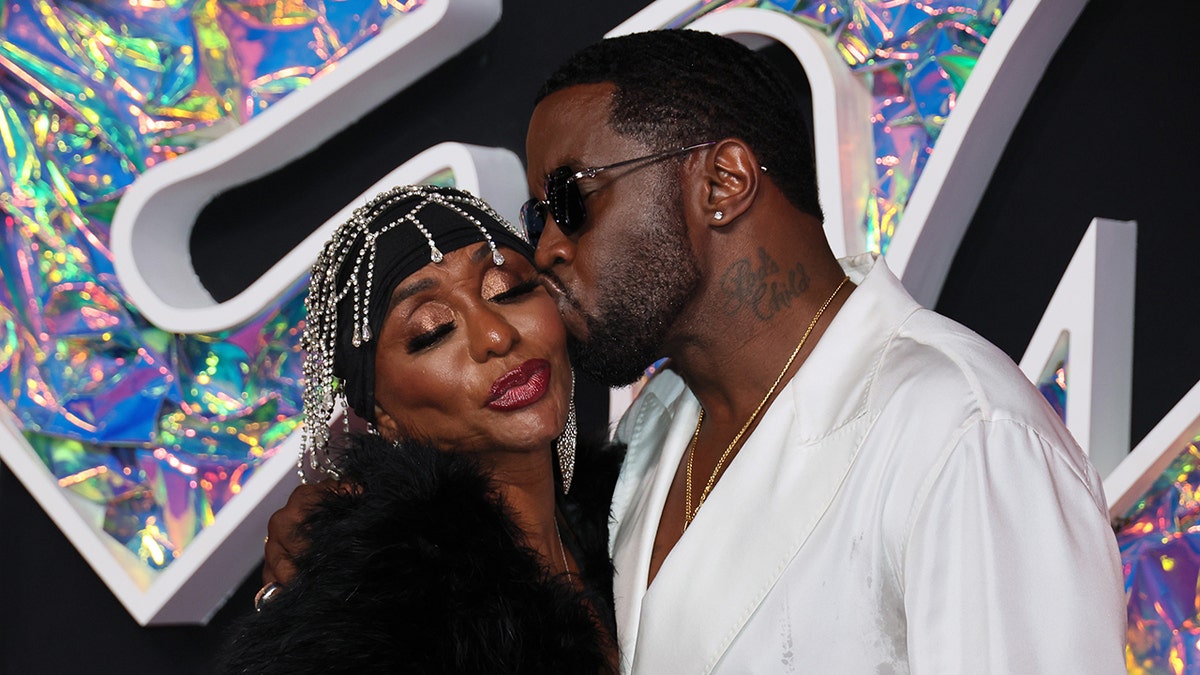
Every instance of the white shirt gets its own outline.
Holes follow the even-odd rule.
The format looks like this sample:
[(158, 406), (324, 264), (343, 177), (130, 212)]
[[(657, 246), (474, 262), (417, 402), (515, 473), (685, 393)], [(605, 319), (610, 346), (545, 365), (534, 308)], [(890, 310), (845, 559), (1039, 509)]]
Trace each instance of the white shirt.
[(814, 350), (767, 410), (647, 589), (649, 559), (667, 491), (695, 427), (700, 405), (678, 376), (667, 370), (653, 378), (617, 429), (630, 448), (614, 496), (611, 539), (616, 575), (614, 588), (623, 671), (638, 673), (1123, 673), (1125, 607), (1120, 562), (1098, 476), (1052, 410), (1007, 357), (977, 335), (913, 302), (882, 260), (863, 255), (842, 263), (859, 286), (832, 321)]

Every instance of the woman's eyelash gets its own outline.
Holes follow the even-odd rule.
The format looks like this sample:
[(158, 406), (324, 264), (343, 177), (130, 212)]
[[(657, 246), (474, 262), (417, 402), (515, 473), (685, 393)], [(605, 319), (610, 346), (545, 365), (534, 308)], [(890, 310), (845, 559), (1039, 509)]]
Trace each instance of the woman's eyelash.
[(410, 339), (407, 344), (407, 349), (409, 353), (414, 353), (434, 345), (454, 329), (454, 325), (451, 321)]
[(492, 302), (504, 303), (516, 299), (533, 291), (541, 285), (536, 277), (534, 277), (488, 299)]

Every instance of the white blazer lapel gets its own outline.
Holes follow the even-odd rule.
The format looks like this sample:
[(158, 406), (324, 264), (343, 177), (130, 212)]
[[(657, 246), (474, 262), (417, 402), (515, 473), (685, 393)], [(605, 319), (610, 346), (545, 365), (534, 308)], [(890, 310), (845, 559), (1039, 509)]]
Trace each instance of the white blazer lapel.
[[(802, 546), (836, 495), (854, 459), (868, 423), (864, 413), (818, 439), (804, 442), (794, 428), (796, 400), (786, 388), (725, 472), (689, 528), (670, 553), (643, 599), (632, 669), (634, 673), (709, 673)], [(654, 512), (656, 523), (662, 507)]]
[(614, 599), (618, 628), (618, 638), (623, 656), (622, 670), (628, 672), (628, 656), (634, 653), (642, 601), (647, 585), (649, 563), (660, 517), (678, 461), (685, 449), (699, 411), (698, 401), (690, 394), (684, 394), (681, 382), (671, 393), (675, 394), (668, 408), (654, 391), (643, 392), (633, 414), (637, 416), (628, 437), (629, 449), (614, 496), (610, 533), (614, 567)]

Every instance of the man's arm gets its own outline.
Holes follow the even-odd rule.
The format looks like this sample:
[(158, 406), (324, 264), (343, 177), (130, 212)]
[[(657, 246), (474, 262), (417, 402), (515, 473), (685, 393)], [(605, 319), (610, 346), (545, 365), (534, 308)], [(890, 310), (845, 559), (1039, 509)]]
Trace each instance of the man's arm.
[(268, 522), (267, 537), (264, 542), (264, 559), (262, 577), (264, 590), (273, 583), (285, 589), (295, 576), (296, 570), (293, 560), (307, 548), (309, 543), (302, 530), (302, 524), (322, 495), (331, 489), (337, 489), (339, 484), (331, 481), (301, 485), (291, 493), (285, 506), (273, 514)]
[(902, 563), (910, 664), (912, 674), (962, 672), (999, 673), (1124, 673), (1125, 602), (1119, 555), (1108, 518), (1099, 481), (1077, 447), (1062, 438), (1049, 438), (1019, 421), (979, 421), (968, 427), (924, 486), (912, 516)]

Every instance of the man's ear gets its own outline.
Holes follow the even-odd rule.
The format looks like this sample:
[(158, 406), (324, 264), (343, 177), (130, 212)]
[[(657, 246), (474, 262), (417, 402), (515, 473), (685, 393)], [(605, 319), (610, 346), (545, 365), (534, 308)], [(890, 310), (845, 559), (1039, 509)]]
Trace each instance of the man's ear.
[(707, 153), (703, 165), (704, 181), (698, 187), (701, 191), (698, 200), (692, 202), (703, 210), (701, 217), (712, 226), (719, 227), (731, 223), (747, 211), (754, 203), (759, 186), (760, 170), (756, 155), (745, 142), (735, 137), (717, 142)]

